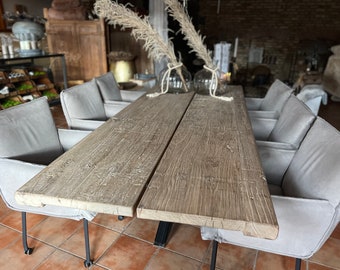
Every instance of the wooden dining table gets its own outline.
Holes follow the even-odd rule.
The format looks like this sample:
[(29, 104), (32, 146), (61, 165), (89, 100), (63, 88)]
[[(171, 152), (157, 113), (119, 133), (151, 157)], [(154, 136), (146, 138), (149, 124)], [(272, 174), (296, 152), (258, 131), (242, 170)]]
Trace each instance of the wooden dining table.
[(233, 97), (232, 101), (226, 101), (202, 95), (195, 95), (180, 123), (147, 187), (137, 209), (137, 217), (146, 219), (161, 220), (155, 241), (156, 245), (164, 246), (172, 222), (242, 231), (246, 235), (270, 239), (276, 239), (278, 232), (278, 227), (266, 181), (262, 168), (244, 100), (243, 91), (238, 87), (229, 87), (227, 95)]
[(271, 239), (275, 239), (278, 232), (278, 225), (264, 174), (261, 165), (245, 104), (242, 88), (238, 86), (228, 86), (226, 95), (234, 98), (231, 102), (197, 94), (193, 92), (178, 94), (166, 94), (155, 97), (143, 96), (92, 132), (74, 147), (62, 155), (29, 181), (16, 192), (16, 199), (18, 203), (35, 206), (53, 205), (71, 207), (116, 215), (158, 220), (163, 226), (173, 222), (243, 231), (245, 235)]

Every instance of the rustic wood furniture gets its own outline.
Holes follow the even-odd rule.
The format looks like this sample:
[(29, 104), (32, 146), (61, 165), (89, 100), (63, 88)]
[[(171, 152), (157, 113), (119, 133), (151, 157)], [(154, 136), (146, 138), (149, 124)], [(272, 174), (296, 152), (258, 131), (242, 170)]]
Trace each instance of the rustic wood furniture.
[(61, 205), (104, 213), (126, 216), (133, 216), (141, 195), (178, 125), (194, 94), (190, 93), (181, 95), (164, 95), (157, 98), (142, 97), (95, 130), (80, 143), (50, 164), (46, 170), (39, 174), (17, 192), (16, 197), (19, 202), (36, 206), (51, 205)]
[(262, 238), (276, 239), (278, 231), (275, 214), (272, 208), (271, 200), (257, 151), (251, 125), (250, 125), (242, 91), (237, 87), (232, 87), (230, 94), (235, 98), (231, 103), (215, 99), (209, 96), (196, 95), (190, 105), (154, 173), (137, 209), (137, 217), (141, 218), (165, 221), (165, 224), (161, 222), (155, 241), (156, 245), (165, 245), (167, 233), (171, 226), (168, 222), (173, 222), (243, 231), (244, 234)]
[[(47, 41), (49, 50), (56, 53), (65, 54), (68, 80), (80, 80), (88, 81), (95, 77), (103, 74), (107, 72), (107, 57), (105, 33), (105, 25), (103, 20), (88, 21), (86, 20), (48, 20), (46, 23), (46, 27)], [(60, 74), (58, 72), (61, 68), (57, 62), (52, 68), (55, 74)], [(55, 78), (55, 82), (61, 79), (59, 78)]]
[[(16, 192), (16, 198), (20, 203), (38, 206), (47, 204), (60, 205), (123, 216), (133, 216), (139, 203), (136, 217), (165, 221), (161, 223), (174, 222), (238, 230), (257, 237), (275, 238), (278, 232), (278, 227), (269, 192), (260, 163), (241, 88), (236, 86), (230, 86), (228, 95), (235, 97), (232, 103), (206, 96), (196, 95), (192, 92), (184, 94), (166, 94), (154, 98), (142, 97), (102, 125), (81, 142), (52, 163), (43, 171)], [(144, 198), (139, 202), (144, 192)]]

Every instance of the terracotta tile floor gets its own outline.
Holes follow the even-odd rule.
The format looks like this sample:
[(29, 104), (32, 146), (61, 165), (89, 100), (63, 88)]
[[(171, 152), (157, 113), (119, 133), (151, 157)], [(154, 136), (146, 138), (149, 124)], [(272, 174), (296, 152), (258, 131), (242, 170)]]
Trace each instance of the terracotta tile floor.
[[(208, 270), (211, 250), (210, 242), (201, 240), (199, 228), (192, 226), (175, 224), (172, 229), (170, 239), (165, 248), (153, 247), (153, 240), (158, 226), (158, 222), (126, 217), (122, 222), (118, 220), (116, 216), (98, 214), (93, 221), (89, 223), (91, 255), (94, 260), (93, 270), (113, 269), (144, 270), (184, 270), (197, 269)], [(27, 215), (28, 224), (29, 246), (34, 247), (33, 255), (28, 256), (23, 253), (21, 238), (21, 218), (20, 213), (9, 210), (0, 199), (0, 269), (32, 269), (36, 270), (55, 269), (84, 269), (83, 262), (85, 257), (82, 222), (30, 214)], [(217, 270), (279, 270), (294, 269), (294, 259), (240, 247), (222, 244), (219, 247), (217, 262)], [(302, 269), (317, 270), (329, 270), (340, 269), (340, 226), (339, 224), (332, 236), (319, 251), (307, 262), (303, 262)], [(340, 130), (340, 103), (331, 102), (327, 106), (320, 107), (320, 115)], [(59, 105), (51, 108), (57, 127), (67, 127)]]

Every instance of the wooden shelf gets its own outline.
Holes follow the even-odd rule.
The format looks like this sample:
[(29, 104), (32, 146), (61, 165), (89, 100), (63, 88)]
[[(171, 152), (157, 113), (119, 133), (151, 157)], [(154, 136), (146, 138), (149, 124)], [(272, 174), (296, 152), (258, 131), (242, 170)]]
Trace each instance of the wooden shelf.
[(4, 79), (0, 81), (0, 86), (2, 89), (7, 86), (11, 90), (7, 94), (3, 93), (0, 94), (0, 107), (2, 110), (15, 105), (23, 103), (29, 100), (43, 96), (47, 96), (49, 101), (53, 101), (55, 99), (59, 99), (59, 93), (55, 88), (53, 84), (48, 77), (46, 72), (43, 71), (43, 67), (30, 67), (26, 69), (10, 68), (0, 72), (0, 74)]

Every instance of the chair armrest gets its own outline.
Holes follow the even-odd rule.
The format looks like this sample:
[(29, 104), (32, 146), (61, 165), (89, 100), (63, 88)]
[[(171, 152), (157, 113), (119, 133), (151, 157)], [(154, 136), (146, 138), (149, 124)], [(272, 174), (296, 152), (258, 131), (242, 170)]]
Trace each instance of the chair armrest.
[(131, 102), (125, 101), (117, 101), (111, 100), (107, 100), (104, 102), (104, 106), (106, 103), (106, 105), (111, 106), (125, 106), (125, 107), (131, 104)]
[(37, 174), (47, 166), (43, 165), (40, 165), (21, 161), (12, 159), (0, 158), (0, 189), (1, 195), (4, 201), (8, 207), (14, 210), (20, 211), (23, 207), (20, 206), (15, 199), (15, 192), (23, 185)]
[(21, 196), (17, 196), (16, 191), (25, 184), (46, 167), (47, 166), (29, 163), (11, 159), (0, 158), (0, 194), (7, 206), (11, 209), (16, 211), (33, 213), (57, 217), (66, 218), (77, 220), (80, 220), (84, 218), (91, 220), (95, 217), (96, 213), (91, 211), (59, 206), (47, 205), (33, 205), (33, 202), (27, 203), (28, 199), (23, 200)]
[(83, 130), (78, 130), (62, 129), (58, 129), (58, 133), (60, 142), (65, 152), (71, 148), (80, 141), (84, 138), (89, 134), (91, 133), (91, 131)]
[(246, 96), (245, 100), (247, 109), (250, 110), (259, 110), (260, 107), (263, 100), (263, 98), (247, 98)]
[(256, 118), (250, 118), (250, 120), (253, 131), (254, 136), (256, 140), (263, 140), (263, 141), (267, 140), (273, 129), (276, 124), (277, 120), (276, 119)]
[(76, 119), (72, 119), (71, 124), (69, 127), (70, 129), (79, 130), (83, 130), (92, 131), (94, 130), (104, 123), (105, 123), (105, 121), (93, 120)]
[(122, 98), (122, 100), (128, 102), (132, 102), (136, 100), (140, 97), (144, 95), (147, 92), (143, 90), (134, 91), (122, 90), (120, 91)]
[(131, 104), (130, 102), (118, 101), (108, 101), (104, 103), (104, 109), (107, 117), (110, 118), (112, 117), (129, 105)]
[(289, 143), (279, 142), (270, 141), (266, 141), (256, 140), (257, 147), (270, 147), (278, 149), (287, 150), (297, 150), (295, 146)]
[(248, 114), (250, 118), (261, 118), (274, 119), (278, 119), (280, 115), (281, 114), (277, 111), (266, 111), (252, 110), (248, 110)]
[(276, 148), (272, 146), (267, 145), (265, 146), (257, 145), (258, 151), (260, 158), (263, 170), (269, 184), (277, 185), (281, 187), (282, 183), (283, 177), (289, 166), (297, 150)]

